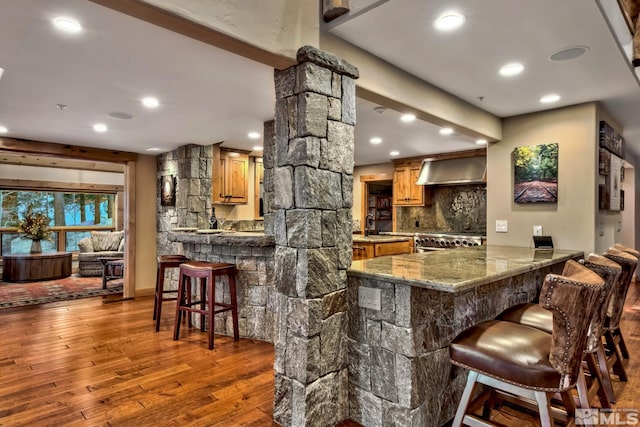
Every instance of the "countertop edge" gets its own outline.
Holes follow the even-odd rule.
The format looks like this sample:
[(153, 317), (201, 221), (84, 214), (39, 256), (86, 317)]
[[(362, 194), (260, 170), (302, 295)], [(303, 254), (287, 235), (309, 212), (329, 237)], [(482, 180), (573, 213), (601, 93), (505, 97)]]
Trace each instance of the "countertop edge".
[(223, 246), (242, 246), (265, 247), (271, 247), (275, 246), (275, 237), (256, 232), (240, 232), (213, 234), (204, 234), (180, 232), (176, 232), (168, 231), (168, 240), (175, 242), (199, 244), (205, 244)]
[(377, 272), (368, 272), (359, 270), (347, 269), (347, 275), (355, 277), (359, 277), (390, 282), (416, 287), (452, 293), (462, 293), (475, 288), (504, 279), (532, 271), (552, 265), (565, 262), (570, 259), (574, 259), (585, 254), (581, 251), (575, 251), (550, 260), (539, 261), (533, 264), (523, 265), (520, 267), (512, 268), (507, 271), (496, 273), (479, 278), (467, 280), (456, 284), (447, 284), (421, 279), (407, 278), (403, 276)]

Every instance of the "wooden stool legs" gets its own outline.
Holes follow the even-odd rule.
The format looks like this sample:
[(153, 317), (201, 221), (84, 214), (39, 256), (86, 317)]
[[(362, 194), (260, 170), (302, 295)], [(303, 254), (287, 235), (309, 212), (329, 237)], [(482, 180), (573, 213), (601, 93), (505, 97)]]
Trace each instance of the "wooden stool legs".
[[(213, 350), (214, 340), (214, 326), (215, 314), (231, 311), (232, 315), (234, 334), (234, 339), (239, 341), (237, 300), (235, 274), (235, 265), (223, 263), (210, 263), (193, 261), (181, 264), (178, 289), (178, 303), (176, 307), (176, 315), (174, 327), (174, 340), (178, 340), (183, 311), (188, 316), (190, 327), (191, 313), (200, 314), (200, 330), (205, 332), (205, 318), (208, 335), (208, 348)], [(230, 304), (215, 300), (216, 277), (224, 275), (228, 276), (230, 296)], [(192, 279), (199, 279), (199, 301), (192, 301)]]
[(182, 263), (190, 261), (188, 258), (182, 255), (163, 255), (158, 257), (157, 262), (157, 271), (156, 284), (154, 296), (154, 305), (153, 320), (155, 320), (155, 329), (157, 333), (160, 327), (162, 304), (165, 301), (176, 300), (178, 297), (170, 297), (168, 298), (164, 296), (165, 293), (176, 294), (178, 290), (164, 290), (164, 283), (165, 273), (167, 268), (178, 268)]

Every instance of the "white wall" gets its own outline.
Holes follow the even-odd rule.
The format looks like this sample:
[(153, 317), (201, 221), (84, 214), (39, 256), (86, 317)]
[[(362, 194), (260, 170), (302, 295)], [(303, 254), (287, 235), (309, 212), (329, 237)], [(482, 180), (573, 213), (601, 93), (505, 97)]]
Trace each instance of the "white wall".
[(43, 167), (2, 164), (0, 167), (0, 179), (15, 179), (26, 180), (49, 181), (69, 183), (84, 183), (114, 185), (124, 185), (124, 173), (118, 173), (90, 171)]
[[(503, 141), (491, 145), (487, 150), (488, 172), (487, 195), (487, 240), (490, 245), (532, 246), (532, 225), (542, 225), (544, 235), (552, 235), (556, 248), (583, 250), (586, 254), (595, 250), (595, 227), (597, 207), (597, 160), (596, 103), (581, 105), (503, 119)], [(512, 155), (513, 150), (520, 146), (530, 146), (550, 143), (559, 143), (558, 204), (516, 204), (513, 200), (514, 185)], [(509, 232), (505, 233), (495, 233), (495, 220), (507, 220)]]

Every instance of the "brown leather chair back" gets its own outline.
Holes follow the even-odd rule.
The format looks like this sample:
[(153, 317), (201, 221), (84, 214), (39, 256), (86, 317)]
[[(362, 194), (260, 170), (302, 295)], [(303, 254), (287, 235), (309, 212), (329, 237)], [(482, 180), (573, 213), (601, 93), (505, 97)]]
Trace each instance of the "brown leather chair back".
[(613, 289), (613, 293), (608, 307), (607, 316), (605, 327), (611, 330), (618, 328), (622, 315), (627, 292), (632, 278), (638, 263), (638, 259), (629, 253), (618, 250), (614, 248), (610, 248), (603, 256), (619, 264), (622, 268), (622, 273), (619, 279), (617, 286)]
[(585, 266), (599, 275), (605, 281), (605, 286), (593, 315), (588, 335), (587, 344), (585, 351), (592, 352), (596, 350), (601, 339), (603, 332), (604, 322), (606, 318), (607, 311), (613, 290), (617, 285), (622, 272), (621, 266), (608, 258), (595, 254), (590, 254), (587, 259), (579, 261)]
[(636, 258), (640, 258), (640, 252), (635, 249), (626, 246), (619, 243), (615, 243), (617, 244), (614, 244), (613, 248), (630, 254), (631, 255), (635, 256)]
[(562, 275), (550, 274), (546, 276), (541, 292), (539, 305), (553, 312), (553, 325), (552, 340), (549, 358), (550, 363), (563, 377), (560, 386), (567, 387), (575, 383), (578, 376), (592, 315), (596, 309), (604, 288), (604, 282), (601, 277), (586, 267), (575, 261), (570, 260), (565, 263)]

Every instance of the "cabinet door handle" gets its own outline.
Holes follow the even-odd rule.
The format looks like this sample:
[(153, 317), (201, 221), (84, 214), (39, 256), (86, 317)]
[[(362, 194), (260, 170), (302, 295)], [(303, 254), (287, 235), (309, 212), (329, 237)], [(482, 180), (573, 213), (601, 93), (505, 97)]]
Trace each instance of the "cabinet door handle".
[(366, 248), (365, 247), (357, 246), (353, 246), (353, 250), (366, 250)]

